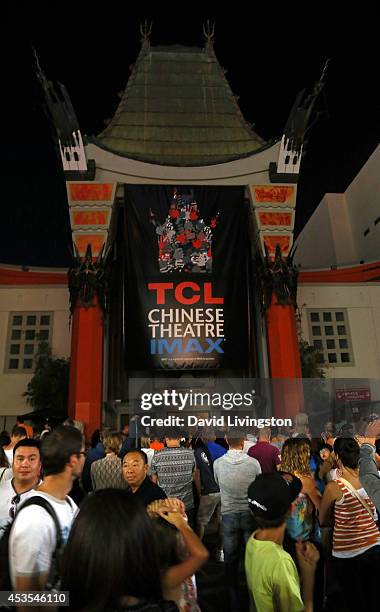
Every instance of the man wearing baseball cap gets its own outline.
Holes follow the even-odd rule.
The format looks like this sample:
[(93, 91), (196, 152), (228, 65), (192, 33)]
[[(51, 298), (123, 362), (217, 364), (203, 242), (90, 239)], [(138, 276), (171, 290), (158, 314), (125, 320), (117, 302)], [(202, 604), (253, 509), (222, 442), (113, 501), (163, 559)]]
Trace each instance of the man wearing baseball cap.
[(282, 547), (286, 525), (286, 516), (302, 488), (301, 480), (290, 474), (278, 471), (278, 473), (266, 473), (258, 476), (248, 489), (248, 501), (250, 509), (259, 528), (252, 535), (246, 544), (245, 567), (250, 594), (254, 603), (253, 609), (259, 612), (313, 612), (313, 599), (314, 577), (319, 554), (314, 545), (308, 542), (298, 542), (295, 547), (301, 576), (302, 592), (296, 565), (291, 557)]

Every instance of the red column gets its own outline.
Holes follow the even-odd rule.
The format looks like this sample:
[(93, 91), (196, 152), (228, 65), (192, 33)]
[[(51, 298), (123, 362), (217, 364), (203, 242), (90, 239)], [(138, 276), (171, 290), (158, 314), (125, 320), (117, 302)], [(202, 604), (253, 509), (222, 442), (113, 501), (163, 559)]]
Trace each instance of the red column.
[(71, 355), (69, 392), (69, 416), (85, 423), (86, 438), (90, 436), (93, 431), (101, 426), (102, 410), (103, 357), (104, 329), (104, 322), (103, 313), (96, 298), (93, 303), (88, 309), (79, 305), (79, 301), (75, 308), (72, 319)]
[(273, 293), (272, 302), (266, 313), (267, 329), (267, 338), (270, 366), (271, 379), (280, 379), (273, 382), (274, 415), (280, 418), (293, 416), (302, 410), (303, 404), (302, 374), (294, 306), (290, 305), (283, 306), (278, 303), (275, 295)]

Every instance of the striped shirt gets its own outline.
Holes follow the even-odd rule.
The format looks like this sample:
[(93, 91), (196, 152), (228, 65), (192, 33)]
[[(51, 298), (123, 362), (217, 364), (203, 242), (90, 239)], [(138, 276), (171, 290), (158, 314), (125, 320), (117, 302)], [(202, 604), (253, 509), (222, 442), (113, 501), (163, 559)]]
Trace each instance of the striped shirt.
[[(342, 558), (353, 557), (363, 553), (370, 548), (376, 545), (380, 545), (380, 534), (374, 519), (369, 514), (360, 502), (339, 479), (335, 481), (341, 490), (343, 495), (341, 499), (335, 502), (334, 515), (333, 550), (333, 556)], [(375, 508), (373, 503), (368, 496), (365, 490), (362, 488), (356, 491), (365, 500), (375, 517)]]
[(190, 449), (179, 447), (168, 447), (154, 453), (151, 465), (151, 473), (157, 475), (159, 485), (164, 491), (168, 497), (176, 497), (183, 501), (187, 510), (194, 508), (193, 487), (192, 488), (193, 473), (195, 469), (195, 463), (194, 452)]

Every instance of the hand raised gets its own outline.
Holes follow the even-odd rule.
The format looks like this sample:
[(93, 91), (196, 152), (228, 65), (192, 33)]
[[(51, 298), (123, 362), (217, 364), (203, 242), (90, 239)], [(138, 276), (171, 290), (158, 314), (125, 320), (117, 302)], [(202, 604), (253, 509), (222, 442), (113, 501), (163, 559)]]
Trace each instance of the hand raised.
[(179, 529), (181, 527), (187, 524), (184, 518), (178, 510), (174, 508), (173, 509), (162, 506), (159, 511), (158, 515), (165, 520)]
[(184, 516), (186, 515), (185, 506), (185, 505), (180, 499), (176, 498), (169, 498), (162, 500), (163, 504), (163, 506), (170, 508), (176, 509)]

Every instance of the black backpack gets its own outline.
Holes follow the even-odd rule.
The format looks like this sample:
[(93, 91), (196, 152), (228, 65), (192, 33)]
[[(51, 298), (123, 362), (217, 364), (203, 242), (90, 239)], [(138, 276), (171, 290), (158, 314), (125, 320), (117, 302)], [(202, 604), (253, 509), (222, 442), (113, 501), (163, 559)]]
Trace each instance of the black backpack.
[(52, 557), (48, 580), (46, 587), (47, 590), (58, 590), (59, 588), (61, 563), (64, 547), (61, 534), (61, 527), (55, 511), (51, 504), (43, 497), (38, 496), (33, 496), (26, 500), (20, 507), (14, 519), (6, 527), (0, 541), (0, 591), (12, 591), (13, 587), (11, 582), (9, 562), (9, 540), (12, 527), (14, 522), (17, 518), (18, 514), (25, 508), (32, 505), (36, 505), (44, 508), (54, 521), (56, 532), (56, 545)]

